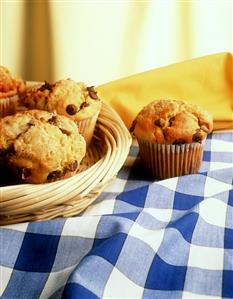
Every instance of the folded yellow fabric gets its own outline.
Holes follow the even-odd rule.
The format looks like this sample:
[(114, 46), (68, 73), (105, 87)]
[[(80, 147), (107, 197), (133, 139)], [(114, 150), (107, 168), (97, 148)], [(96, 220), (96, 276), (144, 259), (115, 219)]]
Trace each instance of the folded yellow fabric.
[(146, 105), (153, 100), (162, 98), (181, 99), (200, 105), (213, 114), (214, 122), (214, 130), (233, 128), (233, 78), (232, 74), (233, 66), (233, 57), (231, 53), (219, 53), (198, 58), (167, 66), (138, 74), (102, 85), (96, 88), (101, 98), (112, 106), (121, 116), (128, 128), (130, 127), (132, 121), (139, 111)]

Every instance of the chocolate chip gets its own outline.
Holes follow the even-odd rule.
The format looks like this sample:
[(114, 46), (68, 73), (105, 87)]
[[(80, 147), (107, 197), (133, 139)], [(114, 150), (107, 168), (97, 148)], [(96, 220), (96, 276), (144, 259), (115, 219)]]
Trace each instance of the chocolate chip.
[(129, 130), (131, 133), (134, 131), (136, 124), (136, 120), (133, 120), (133, 121)]
[(89, 96), (93, 99), (98, 99), (98, 97), (97, 93), (94, 89), (94, 86), (89, 86), (91, 87), (87, 87), (87, 92), (88, 90)]
[(48, 107), (49, 100), (47, 96), (44, 98), (44, 103), (45, 107)]
[(32, 171), (31, 168), (22, 168), (21, 171), (21, 178), (24, 180), (32, 175)]
[(28, 122), (29, 127), (34, 126), (35, 126), (35, 124), (32, 119), (30, 122)]
[(71, 134), (71, 132), (63, 128), (60, 128), (59, 126), (59, 128), (63, 134), (67, 135), (68, 136), (72, 135)]
[(94, 86), (90, 86), (88, 87), (87, 88), (88, 93), (90, 91), (94, 91), (95, 93)]
[(98, 99), (97, 93), (95, 92), (91, 92), (93, 91), (89, 92), (89, 96), (93, 99)]
[(49, 83), (46, 81), (45, 82), (38, 90), (41, 91), (47, 90), (52, 91), (53, 85)]
[(173, 145), (181, 145), (186, 143), (185, 140), (181, 139), (176, 139), (173, 143)]
[(80, 110), (84, 108), (89, 106), (90, 104), (86, 102), (83, 102), (80, 106)]
[(66, 170), (69, 171), (75, 171), (76, 170), (78, 166), (78, 162), (76, 160), (72, 162), (70, 162), (70, 163), (66, 165), (65, 170), (66, 172)]
[(169, 120), (169, 126), (172, 126), (172, 124), (175, 119), (175, 117), (171, 117)]
[(18, 176), (23, 180), (24, 180), (30, 176), (32, 175), (32, 171), (31, 168), (23, 167), (18, 168), (16, 169), (17, 171)]
[(197, 142), (201, 143), (203, 137), (201, 133), (201, 130), (198, 129), (194, 135), (192, 136), (192, 140), (193, 142)]
[(25, 102), (24, 107), (29, 108), (30, 108), (30, 103), (26, 103)]
[(66, 111), (69, 115), (73, 115), (76, 114), (77, 110), (77, 107), (73, 104), (69, 104), (68, 106), (67, 104)]
[(57, 115), (56, 117), (55, 115), (51, 117), (48, 121), (49, 123), (53, 125), (57, 125), (58, 124)]
[(161, 119), (156, 119), (154, 122), (155, 125), (162, 128), (163, 127), (165, 126), (165, 120), (160, 118)]
[(60, 170), (57, 170), (50, 172), (47, 177), (48, 182), (49, 180), (53, 180), (59, 178), (63, 175), (63, 172)]

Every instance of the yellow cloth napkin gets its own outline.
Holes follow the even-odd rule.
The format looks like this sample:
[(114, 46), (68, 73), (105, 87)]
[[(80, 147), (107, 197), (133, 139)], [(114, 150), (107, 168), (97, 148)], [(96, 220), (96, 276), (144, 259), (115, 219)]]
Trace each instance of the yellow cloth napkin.
[(214, 129), (226, 129), (233, 128), (233, 79), (232, 75), (233, 65), (233, 57), (231, 53), (219, 53), (198, 58), (137, 74), (132, 76), (108, 83), (97, 87), (98, 93), (103, 100), (111, 105), (120, 115), (129, 129), (132, 121), (139, 111), (147, 104), (154, 100), (162, 98), (181, 99), (197, 104), (203, 107), (213, 115), (214, 121)]

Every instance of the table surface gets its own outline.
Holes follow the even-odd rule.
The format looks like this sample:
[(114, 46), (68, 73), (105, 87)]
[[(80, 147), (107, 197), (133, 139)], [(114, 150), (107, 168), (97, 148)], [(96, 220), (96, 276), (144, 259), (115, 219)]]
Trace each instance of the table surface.
[(82, 215), (70, 218), (5, 226), (0, 227), (0, 295), (2, 299), (71, 298), (160, 298), (233, 298), (233, 193), (232, 189), (233, 171), (233, 131), (211, 133), (206, 140), (202, 165), (200, 171), (195, 174), (158, 181), (152, 180), (141, 164), (137, 146), (132, 146), (128, 157), (117, 177)]

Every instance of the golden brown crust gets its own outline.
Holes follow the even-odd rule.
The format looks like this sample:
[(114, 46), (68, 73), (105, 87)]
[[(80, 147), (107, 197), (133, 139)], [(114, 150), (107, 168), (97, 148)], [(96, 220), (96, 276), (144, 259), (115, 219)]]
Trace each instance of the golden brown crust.
[(211, 132), (213, 128), (213, 120), (210, 114), (202, 108), (196, 105), (190, 104), (184, 101), (165, 99), (155, 101), (144, 107), (138, 115), (133, 123), (133, 126), (131, 130), (136, 137), (153, 143), (166, 144), (178, 144), (196, 142), (200, 142), (206, 138), (207, 134)]
[(30, 183), (41, 183), (48, 182), (68, 177), (75, 173), (80, 162), (84, 156), (86, 151), (86, 144), (84, 138), (80, 135), (76, 124), (68, 118), (44, 111), (35, 110), (31, 110), (18, 113), (12, 116), (3, 117), (0, 121), (0, 156), (4, 164), (10, 168), (22, 181)]
[(0, 100), (6, 98), (17, 95), (17, 94), (21, 93), (25, 90), (25, 86), (24, 81), (20, 78), (13, 77), (10, 72), (6, 67), (0, 66)]
[(68, 79), (66, 80), (60, 80), (53, 84), (50, 84), (46, 82), (42, 85), (31, 88), (21, 97), (20, 101), (20, 105), (24, 106), (29, 109), (36, 109), (45, 110), (51, 112), (56, 111), (58, 114), (67, 116), (77, 122), (84, 119), (91, 117), (100, 111), (101, 105), (101, 101), (98, 97), (94, 87), (87, 87), (84, 83), (80, 82), (76, 82), (72, 80)]

